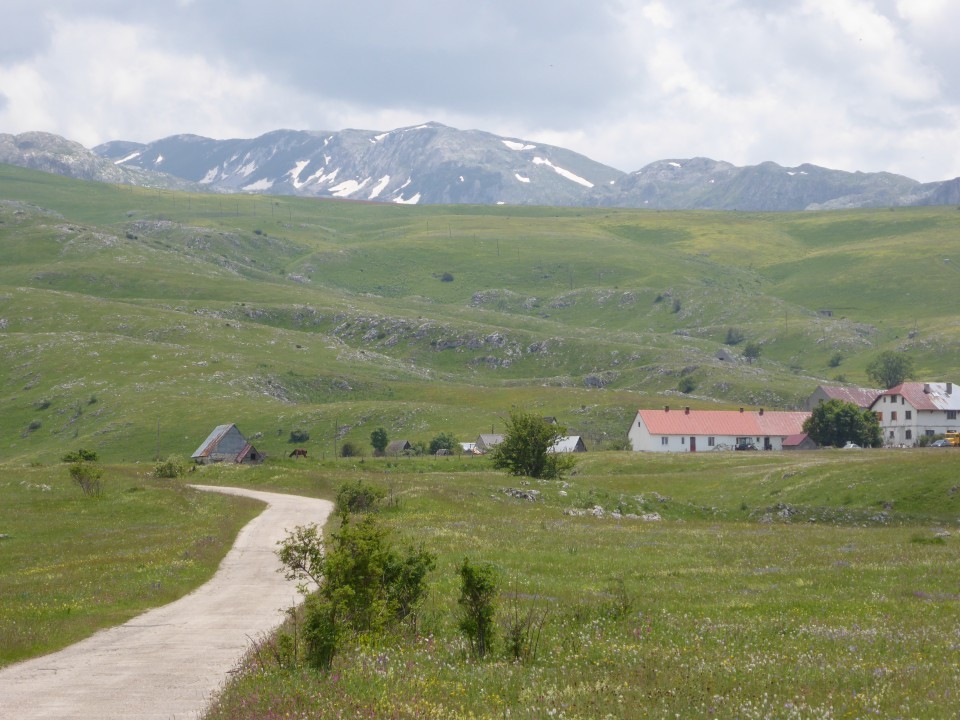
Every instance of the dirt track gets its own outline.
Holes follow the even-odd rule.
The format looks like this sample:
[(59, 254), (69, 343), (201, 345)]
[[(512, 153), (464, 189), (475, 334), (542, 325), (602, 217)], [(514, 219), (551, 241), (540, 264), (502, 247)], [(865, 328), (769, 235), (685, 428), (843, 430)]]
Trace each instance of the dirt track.
[(250, 639), (280, 624), (284, 610), (298, 599), (294, 585), (277, 572), (276, 542), (296, 525), (323, 524), (333, 507), (329, 502), (310, 498), (222, 487), (196, 486), (200, 489), (248, 496), (268, 502), (267, 509), (244, 527), (211, 581), (176, 602), (150, 611), (118, 627), (106, 630), (61, 651), (0, 670), (0, 719), (112, 720), (119, 719), (196, 720), (250, 644)]

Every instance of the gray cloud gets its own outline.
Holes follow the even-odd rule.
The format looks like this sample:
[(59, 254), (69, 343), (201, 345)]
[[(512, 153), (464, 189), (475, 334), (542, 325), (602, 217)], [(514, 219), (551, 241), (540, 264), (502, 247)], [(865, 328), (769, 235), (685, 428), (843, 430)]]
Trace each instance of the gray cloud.
[(11, 42), (0, 44), (0, 84), (9, 100), (0, 110), (0, 132), (47, 129), (86, 143), (118, 138), (147, 140), (184, 131), (219, 136), (254, 135), (277, 127), (390, 129), (391, 125), (432, 120), (562, 144), (627, 171), (659, 158), (704, 155), (743, 164), (772, 160), (788, 165), (808, 161), (844, 169), (893, 170), (927, 181), (960, 175), (960, 74), (955, 73), (953, 29), (960, 26), (960, 4), (896, 0), (733, 0), (710, 4), (684, 0), (489, 0), (485, 2), (410, 0), (402, 5), (288, 0), (275, 5), (243, 0), (168, 0), (140, 3), (117, 0), (7, 0)]

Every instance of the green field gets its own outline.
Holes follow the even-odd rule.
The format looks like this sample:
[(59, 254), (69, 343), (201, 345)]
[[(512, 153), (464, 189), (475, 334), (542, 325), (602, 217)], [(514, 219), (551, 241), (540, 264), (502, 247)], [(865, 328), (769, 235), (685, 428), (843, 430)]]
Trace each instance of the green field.
[[(307, 429), (314, 454), (331, 454), (336, 438), (369, 446), (369, 433), (382, 424), (392, 439), (427, 440), (442, 431), (468, 441), (498, 425), (514, 405), (556, 416), (592, 448), (616, 446), (638, 407), (655, 405), (797, 407), (817, 384), (838, 377), (866, 385), (865, 366), (882, 350), (909, 352), (919, 379), (951, 380), (956, 367), (960, 321), (949, 300), (960, 278), (960, 213), (952, 207), (785, 214), (662, 212), (599, 209), (440, 206), (413, 207), (256, 196), (196, 195), (83, 182), (0, 165), (0, 390), (5, 411), (0, 418), (0, 458), (52, 461), (69, 446), (91, 447), (112, 462), (191, 453), (214, 425), (233, 421), (269, 455), (285, 454), (290, 430)], [(724, 339), (732, 326), (763, 348), (759, 361), (720, 362)], [(691, 394), (677, 392), (680, 378), (693, 379)]]
[[(837, 377), (866, 385), (865, 366), (883, 349), (908, 352), (919, 379), (956, 381), (960, 318), (949, 303), (960, 272), (960, 213), (952, 207), (794, 214), (672, 213), (580, 208), (408, 207), (256, 196), (195, 195), (75, 181), (0, 165), (0, 549), (0, 664), (43, 653), (186, 592), (209, 574), (255, 505), (199, 493), (150, 476), (155, 457), (189, 456), (215, 425), (234, 421), (269, 458), (263, 467), (198, 469), (189, 479), (331, 497), (343, 481), (361, 477), (390, 490), (386, 522), (439, 555), (417, 630), (348, 648), (329, 677), (280, 669), (256, 654), (214, 712), (215, 718), (345, 717), (952, 717), (958, 715), (960, 455), (953, 450), (708, 454), (656, 457), (620, 452), (590, 452), (566, 483), (532, 484), (493, 471), (483, 458), (333, 459), (334, 447), (351, 440), (369, 452), (370, 431), (383, 426), (391, 439), (423, 441), (446, 431), (465, 441), (499, 428), (513, 408), (555, 416), (594, 451), (620, 445), (638, 406), (795, 408), (819, 384)], [(488, 662), (471, 662), (455, 629), (456, 566), (465, 556), (496, 565), (502, 576), (501, 612), (532, 610), (546, 618), (536, 660), (512, 664), (500, 648)], [(78, 447), (97, 451), (103, 461), (104, 497), (82, 497), (59, 458)], [(762, 344), (759, 361), (718, 361), (729, 327)], [(286, 460), (294, 428), (310, 432), (307, 462)], [(519, 501), (502, 492), (509, 487), (541, 490), (540, 502)], [(696, 382), (691, 394), (676, 391), (685, 376)], [(655, 512), (660, 521), (626, 519)]]

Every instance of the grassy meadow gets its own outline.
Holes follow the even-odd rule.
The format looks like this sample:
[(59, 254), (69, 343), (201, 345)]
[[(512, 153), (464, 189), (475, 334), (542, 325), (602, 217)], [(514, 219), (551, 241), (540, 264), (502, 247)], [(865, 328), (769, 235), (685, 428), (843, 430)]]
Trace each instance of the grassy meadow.
[[(661, 212), (615, 209), (451, 206), (413, 207), (280, 197), (202, 195), (77, 181), (0, 165), (0, 399), (0, 459), (53, 462), (71, 445), (96, 449), (105, 460), (120, 462), (192, 452), (215, 424), (233, 421), (269, 455), (286, 454), (291, 429), (308, 430), (314, 454), (331, 455), (335, 442), (348, 440), (368, 448), (370, 431), (383, 425), (392, 439), (427, 440), (440, 431), (468, 440), (498, 427), (513, 405), (556, 416), (592, 448), (617, 447), (637, 407), (662, 405), (794, 408), (822, 381), (868, 384), (865, 367), (881, 350), (903, 350), (914, 360), (918, 379), (952, 380), (960, 339), (960, 321), (948, 300), (960, 277), (960, 213), (952, 206), (815, 213)], [(762, 356), (751, 364), (741, 356), (745, 342), (760, 342)], [(724, 346), (729, 328), (742, 329), (744, 344)], [(678, 392), (680, 380), (693, 381), (690, 393)], [(716, 358), (723, 348), (734, 360)]]
[[(266, 640), (219, 699), (207, 720), (330, 717), (461, 718), (734, 717), (738, 718), (953, 717), (960, 709), (956, 689), (960, 676), (960, 560), (956, 535), (960, 518), (960, 453), (932, 450), (797, 453), (719, 453), (698, 456), (640, 457), (627, 453), (591, 454), (565, 482), (523, 482), (456, 458), (394, 461), (380, 459), (278, 473), (266, 468), (242, 472), (252, 484), (280, 482), (290, 490), (358, 479), (390, 489), (390, 501), (380, 514), (399, 537), (421, 543), (439, 556), (417, 624), (382, 639), (352, 640), (327, 675), (278, 664)], [(497, 644), (487, 660), (472, 660), (457, 629), (458, 564), (465, 558), (495, 565), (500, 579)], [(535, 654), (519, 662), (510, 657), (505, 640), (512, 622), (543, 621)], [(539, 502), (516, 499), (503, 491), (511, 487), (541, 491)], [(628, 519), (657, 513), (661, 520)]]
[[(883, 349), (909, 353), (918, 379), (956, 381), (960, 317), (949, 302), (960, 278), (960, 212), (954, 207), (878, 209), (820, 213), (657, 212), (611, 209), (379, 205), (282, 197), (204, 195), (80, 182), (0, 164), (0, 665), (42, 654), (187, 592), (208, 577), (256, 505), (151, 477), (154, 459), (190, 455), (215, 425), (233, 421), (269, 459), (262, 467), (202, 467), (186, 479), (330, 497), (344, 481), (361, 478), (389, 489), (381, 515), (400, 537), (422, 543), (439, 558), (416, 627), (347, 647), (328, 676), (278, 666), (264, 637), (209, 718), (351, 717), (502, 718), (702, 717), (772, 718), (954, 717), (960, 714), (959, 454), (952, 449), (797, 453), (720, 453), (659, 457), (617, 452), (638, 406), (797, 408), (820, 382), (869, 383), (864, 368)], [(501, 428), (513, 408), (554, 416), (591, 448), (565, 483), (531, 483), (494, 472), (482, 457), (334, 459), (334, 449), (349, 440), (369, 452), (370, 431), (384, 426), (390, 438), (426, 442), (442, 431), (466, 441)], [(497, 567), (501, 623), (543, 622), (535, 657), (513, 663), (501, 643), (488, 661), (472, 661), (456, 631), (457, 565), (466, 557)], [(100, 454), (106, 489), (100, 499), (83, 496), (59, 458), (80, 447)], [(762, 348), (752, 364), (724, 341), (731, 327)], [(307, 461), (287, 460), (295, 428), (309, 433)], [(541, 491), (536, 503), (514, 498), (507, 488)]]
[(149, 468), (111, 465), (103, 468), (101, 497), (86, 496), (71, 479), (66, 464), (47, 466), (0, 465), (0, 666), (59, 649), (104, 628), (117, 625), (146, 610), (173, 601), (209, 579), (244, 524), (259, 512), (260, 504), (247, 499), (190, 490), (180, 482), (152, 479)]

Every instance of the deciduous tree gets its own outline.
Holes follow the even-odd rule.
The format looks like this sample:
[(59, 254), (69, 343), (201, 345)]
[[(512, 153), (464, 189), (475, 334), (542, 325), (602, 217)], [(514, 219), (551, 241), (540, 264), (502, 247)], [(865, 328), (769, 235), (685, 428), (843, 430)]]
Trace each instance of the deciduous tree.
[(856, 404), (836, 399), (832, 399), (818, 405), (812, 412), (810, 417), (804, 422), (803, 429), (818, 445), (841, 447), (847, 442), (853, 442), (864, 447), (879, 447), (882, 443), (882, 435), (876, 415), (871, 411), (863, 409)]

